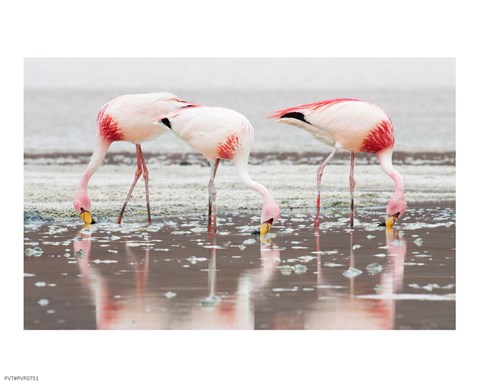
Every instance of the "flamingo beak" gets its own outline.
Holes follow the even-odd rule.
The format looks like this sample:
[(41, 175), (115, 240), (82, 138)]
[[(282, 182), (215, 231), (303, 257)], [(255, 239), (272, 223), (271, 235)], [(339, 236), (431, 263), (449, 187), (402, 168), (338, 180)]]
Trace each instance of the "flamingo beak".
[(87, 224), (94, 224), (96, 223), (93, 219), (90, 212), (85, 210), (82, 207), (81, 209), (80, 216), (86, 225)]
[(392, 228), (394, 224), (398, 221), (399, 213), (399, 212), (391, 216), (388, 216), (385, 221), (385, 226), (388, 228)]
[(273, 225), (273, 218), (270, 219), (262, 223), (260, 227), (260, 235), (264, 235), (267, 234)]

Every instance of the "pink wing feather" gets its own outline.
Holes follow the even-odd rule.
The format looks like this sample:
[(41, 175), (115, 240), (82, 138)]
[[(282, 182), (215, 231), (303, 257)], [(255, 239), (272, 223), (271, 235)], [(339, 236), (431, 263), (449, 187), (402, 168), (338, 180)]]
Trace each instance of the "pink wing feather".
[(350, 101), (361, 101), (357, 99), (347, 98), (337, 98), (335, 99), (325, 100), (321, 101), (297, 106), (288, 108), (274, 112), (272, 115), (268, 116), (268, 118), (280, 118), (281, 116), (290, 112), (293, 112), (301, 110), (310, 110), (312, 111), (324, 107), (333, 105), (341, 102)]

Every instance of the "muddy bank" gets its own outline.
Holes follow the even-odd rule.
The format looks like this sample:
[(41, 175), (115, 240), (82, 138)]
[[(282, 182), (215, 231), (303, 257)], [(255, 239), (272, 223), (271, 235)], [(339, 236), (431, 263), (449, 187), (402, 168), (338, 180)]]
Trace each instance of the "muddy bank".
[[(24, 172), (24, 203), (25, 219), (40, 218), (47, 221), (76, 216), (72, 204), (78, 184), (89, 158), (86, 154), (80, 157), (62, 154), (37, 156), (25, 154)], [(208, 163), (198, 155), (191, 153), (148, 157), (152, 213), (155, 220), (167, 215), (201, 213), (206, 211), (208, 194), (207, 185), (210, 174)], [(309, 153), (305, 154), (291, 153), (281, 154), (252, 154), (250, 168), (251, 177), (268, 188), (283, 211), (313, 208), (316, 195), (316, 170), (324, 155)], [(449, 152), (415, 154), (395, 153), (395, 165), (404, 177), (408, 202), (454, 202), (456, 197), (455, 174), (455, 153)], [(133, 154), (111, 153), (90, 181), (89, 192), (92, 202), (92, 212), (99, 221), (114, 220), (118, 214), (133, 179), (136, 166)], [(393, 183), (381, 170), (374, 156), (358, 155), (356, 162), (355, 172), (356, 182), (356, 206), (361, 207), (385, 207), (393, 191)], [(222, 162), (217, 173), (217, 203), (219, 212), (260, 212), (262, 199), (257, 193), (246, 189), (239, 181), (235, 167), (229, 162)], [(342, 153), (326, 167), (322, 183), (322, 207), (349, 207), (349, 153)], [(138, 220), (146, 215), (143, 180), (140, 178), (125, 215), (125, 220)]]
[[(319, 151), (317, 152), (259, 152), (251, 153), (249, 163), (253, 165), (269, 165), (277, 163), (292, 164), (321, 164), (329, 152)], [(456, 166), (456, 155), (455, 151), (443, 152), (410, 152), (394, 151), (394, 164), (399, 166), (406, 165), (435, 165)], [(24, 153), (24, 165), (63, 165), (88, 164), (92, 152), (74, 153), (58, 152), (52, 153), (47, 152), (43, 153)], [(144, 153), (150, 164), (160, 163), (164, 165), (180, 165), (184, 166), (195, 165), (209, 166), (209, 162), (200, 154), (189, 152), (182, 153)], [(103, 164), (110, 165), (127, 165), (136, 164), (136, 156), (132, 145), (132, 152), (118, 151), (107, 154)], [(356, 154), (356, 164), (377, 164), (378, 162), (374, 154), (366, 153)], [(350, 154), (344, 150), (335, 155), (330, 164), (340, 164), (350, 159)]]

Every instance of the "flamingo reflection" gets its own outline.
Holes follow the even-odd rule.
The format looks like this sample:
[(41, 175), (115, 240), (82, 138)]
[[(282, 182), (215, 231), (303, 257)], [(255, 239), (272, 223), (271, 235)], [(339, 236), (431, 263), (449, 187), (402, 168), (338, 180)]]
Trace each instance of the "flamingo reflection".
[(209, 237), (211, 244), (209, 250), (208, 291), (208, 296), (201, 301), (203, 311), (195, 311), (195, 324), (189, 323), (185, 324), (186, 328), (205, 329), (228, 329), (233, 330), (238, 329), (251, 330), (255, 329), (255, 292), (261, 291), (263, 287), (267, 286), (270, 281), (276, 272), (276, 268), (280, 260), (280, 252), (278, 248), (275, 244), (261, 236), (260, 246), (261, 268), (246, 271), (241, 273), (237, 280), (237, 288), (233, 294), (219, 294), (217, 291), (217, 274), (222, 271), (217, 270), (217, 255), (216, 232), (210, 232)]
[[(254, 294), (267, 284), (275, 273), (280, 259), (280, 252), (273, 242), (262, 241), (260, 247), (261, 267), (241, 272), (236, 278), (236, 289), (218, 290), (218, 274), (226, 271), (218, 270), (217, 257), (216, 234), (209, 233), (210, 245), (208, 252), (207, 294), (202, 297), (198, 289), (193, 298), (182, 300), (177, 297), (166, 297), (165, 292), (169, 287), (162, 276), (150, 276), (150, 246), (139, 252), (140, 248), (133, 250), (125, 243), (126, 260), (133, 270), (135, 278), (129, 284), (123, 281), (120, 290), (114, 282), (120, 280), (114, 276), (121, 274), (117, 269), (104, 272), (92, 255), (92, 242), (96, 242), (89, 231), (80, 231), (74, 239), (73, 244), (83, 284), (87, 289), (94, 305), (97, 329), (254, 329), (255, 321), (255, 301)], [(121, 271), (122, 279), (127, 278), (132, 275), (126, 271)]]
[[(119, 300), (124, 295), (114, 295), (110, 286), (108, 279), (100, 272), (98, 267), (93, 267), (92, 262), (99, 262), (91, 260), (92, 237), (90, 232), (79, 231), (73, 242), (74, 251), (77, 256), (77, 262), (82, 278), (83, 285), (87, 287), (93, 300), (95, 307), (97, 329), (130, 329), (128, 328), (154, 329), (153, 324), (155, 318), (155, 314), (150, 314), (145, 310), (149, 304), (145, 299), (145, 287), (148, 281), (149, 263), (149, 256), (150, 248), (146, 248), (144, 257), (134, 254), (130, 248), (125, 244), (125, 250), (127, 259), (133, 267), (135, 278), (135, 294), (131, 296), (135, 299), (129, 300), (127, 304)], [(129, 291), (126, 296), (130, 296)], [(141, 317), (141, 321), (137, 320)]]
[(311, 307), (305, 321), (305, 329), (395, 329), (395, 302), (394, 293), (402, 289), (404, 271), (403, 266), (406, 253), (406, 243), (395, 228), (387, 228), (385, 232), (386, 251), (389, 262), (383, 271), (379, 272), (379, 281), (374, 290), (380, 294), (377, 299), (374, 295), (365, 295), (369, 298), (362, 298), (365, 288), (371, 289), (371, 285), (360, 284), (355, 280), (361, 278), (355, 275), (356, 264), (355, 255), (355, 231), (348, 233), (350, 253), (349, 258), (349, 270), (354, 273), (348, 278), (348, 295), (343, 295), (328, 290), (328, 282), (322, 272), (320, 241), (320, 234), (316, 229), (317, 261), (317, 297), (319, 301)]

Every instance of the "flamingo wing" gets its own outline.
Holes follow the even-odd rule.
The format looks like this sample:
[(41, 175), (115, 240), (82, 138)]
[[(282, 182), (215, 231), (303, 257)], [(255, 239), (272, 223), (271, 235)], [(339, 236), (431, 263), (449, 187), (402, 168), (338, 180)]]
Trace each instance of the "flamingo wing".
[(253, 141), (253, 129), (247, 119), (241, 114), (237, 112), (226, 108), (202, 106), (197, 106), (193, 107), (183, 108), (171, 113), (163, 115), (158, 122), (168, 127), (180, 138), (196, 151), (204, 155), (207, 159), (212, 160), (219, 158), (232, 159), (239, 150), (242, 149), (245, 140)]
[(331, 146), (341, 147), (353, 152), (374, 152), (393, 145), (394, 141), (393, 134), (393, 127), (389, 118), (382, 109), (373, 104), (355, 99), (343, 98), (322, 101), (284, 109), (276, 112), (269, 117), (277, 117), (281, 123), (282, 122), (299, 127), (309, 132), (319, 141)]
[[(360, 100), (349, 98), (337, 98), (335, 99), (325, 100), (312, 103), (299, 105), (294, 107), (290, 107), (285, 109), (279, 110), (267, 117), (272, 118), (293, 117), (298, 113), (309, 114), (321, 108), (330, 106), (347, 101), (360, 101)], [(294, 116), (284, 116), (290, 114)]]

